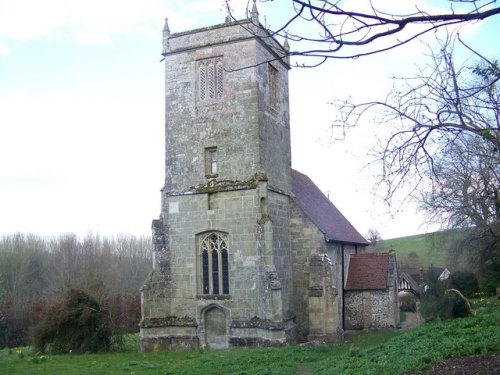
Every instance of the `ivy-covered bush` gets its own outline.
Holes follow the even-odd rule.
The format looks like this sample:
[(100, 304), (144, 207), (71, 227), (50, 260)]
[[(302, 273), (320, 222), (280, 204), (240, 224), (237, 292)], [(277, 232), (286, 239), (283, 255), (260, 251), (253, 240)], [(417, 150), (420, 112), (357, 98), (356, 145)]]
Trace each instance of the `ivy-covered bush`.
[(36, 349), (44, 353), (46, 349), (52, 353), (79, 353), (108, 351), (110, 346), (111, 338), (111, 331), (107, 322), (106, 311), (102, 309), (98, 302), (86, 293), (79, 290), (69, 290), (63, 300), (55, 304), (50, 308), (42, 321), (36, 327), (34, 333), (33, 343)]

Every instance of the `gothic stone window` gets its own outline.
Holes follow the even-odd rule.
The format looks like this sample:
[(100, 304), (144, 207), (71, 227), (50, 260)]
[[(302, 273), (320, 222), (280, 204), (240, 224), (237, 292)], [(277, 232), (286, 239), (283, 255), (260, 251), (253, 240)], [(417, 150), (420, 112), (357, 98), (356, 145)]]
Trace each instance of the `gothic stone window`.
[(200, 237), (199, 248), (201, 260), (200, 262), (201, 284), (201, 290), (203, 295), (225, 295), (229, 294), (229, 273), (228, 258), (227, 235), (219, 232), (210, 232)]
[(201, 103), (210, 103), (222, 99), (223, 95), (223, 65), (220, 58), (212, 58), (198, 61), (198, 98)]

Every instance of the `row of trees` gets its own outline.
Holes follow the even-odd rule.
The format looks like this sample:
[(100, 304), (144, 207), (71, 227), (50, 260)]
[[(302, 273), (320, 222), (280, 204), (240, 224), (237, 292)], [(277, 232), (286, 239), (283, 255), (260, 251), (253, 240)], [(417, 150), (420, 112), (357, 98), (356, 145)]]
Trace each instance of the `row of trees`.
[(140, 297), (139, 290), (152, 265), (151, 242), (149, 238), (139, 238), (132, 236), (103, 237), (98, 235), (88, 235), (82, 239), (73, 234), (65, 234), (57, 237), (47, 238), (34, 235), (15, 234), (0, 238), (0, 347), (23, 345), (29, 342), (33, 327), (40, 322), (50, 307), (55, 303), (59, 303), (68, 290), (82, 290), (90, 295), (109, 311), (109, 320), (113, 332), (136, 331), (140, 316)]

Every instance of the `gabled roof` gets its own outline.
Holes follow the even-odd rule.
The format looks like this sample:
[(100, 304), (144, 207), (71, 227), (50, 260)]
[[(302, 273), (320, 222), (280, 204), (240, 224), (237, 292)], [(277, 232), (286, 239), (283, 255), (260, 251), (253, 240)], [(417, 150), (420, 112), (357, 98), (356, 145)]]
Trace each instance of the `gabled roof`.
[(436, 277), (441, 280), (446, 280), (449, 276), (449, 272), (450, 272), (447, 268), (431, 266), (425, 270), (423, 268), (417, 269), (411, 269), (407, 270), (406, 274), (410, 275), (419, 285), (423, 283), (427, 283), (429, 280), (429, 274), (433, 274)]
[(297, 171), (292, 169), (292, 191), (294, 196), (294, 200), (309, 218), (319, 229), (324, 234), (327, 241), (367, 245), (370, 244), (351, 224), (333, 204), (312, 181), (309, 177)]
[(389, 282), (389, 266), (390, 254), (386, 253), (362, 253), (360, 254), (351, 254), (350, 257), (349, 265), (345, 290), (374, 290), (387, 289)]
[(404, 272), (402, 272), (399, 277), (399, 289), (404, 289), (402, 284), (405, 284), (405, 281), (410, 287), (410, 289), (414, 290), (416, 293), (418, 290), (418, 284), (416, 280), (409, 274)]

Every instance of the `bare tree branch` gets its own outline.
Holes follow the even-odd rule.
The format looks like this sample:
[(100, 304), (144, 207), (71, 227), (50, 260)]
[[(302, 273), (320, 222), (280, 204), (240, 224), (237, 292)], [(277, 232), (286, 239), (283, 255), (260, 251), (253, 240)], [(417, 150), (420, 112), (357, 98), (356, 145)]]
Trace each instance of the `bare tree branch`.
[[(496, 0), (470, 0), (464, 1), (448, 0), (448, 8), (434, 13), (420, 7), (416, 1), (410, 9), (405, 2), (406, 8), (412, 10), (404, 12), (397, 12), (392, 4), (390, 10), (381, 9), (382, 4), (376, 0), (365, 2), (351, 2), (340, 0), (333, 1), (323, 0), (292, 0), (293, 12), (281, 25), (269, 31), (272, 36), (279, 36), (295, 42), (294, 49), (290, 51), (289, 56), (299, 56), (326, 59), (348, 59), (371, 55), (394, 49), (410, 42), (423, 35), (441, 28), (480, 21), (500, 14), (500, 7), (496, 7)], [(259, 0), (263, 2), (273, 2), (273, 0)], [(306, 61), (298, 66), (309, 65)], [(353, 9), (353, 6), (362, 10)]]
[[(442, 43), (439, 53), (431, 51), (432, 64), (420, 69), (414, 78), (401, 78), (402, 87), (396, 85), (385, 100), (359, 103), (352, 103), (348, 101), (337, 101), (333, 103), (339, 109), (339, 115), (332, 126), (344, 134), (347, 129), (358, 125), (361, 121), (369, 118), (371, 123), (381, 125), (388, 135), (377, 157), (382, 167), (379, 188), (384, 187), (387, 201), (391, 199), (396, 191), (403, 187), (416, 190), (421, 182), (438, 177), (435, 164), (435, 160), (450, 152), (450, 146), (458, 142), (465, 135), (476, 138), (490, 150), (489, 159), (499, 163), (500, 137), (500, 92), (495, 84), (500, 76), (500, 69), (497, 63), (482, 59), (471, 65), (454, 66), (451, 38)], [(481, 56), (478, 52), (475, 56)]]

